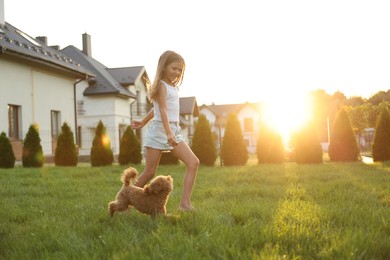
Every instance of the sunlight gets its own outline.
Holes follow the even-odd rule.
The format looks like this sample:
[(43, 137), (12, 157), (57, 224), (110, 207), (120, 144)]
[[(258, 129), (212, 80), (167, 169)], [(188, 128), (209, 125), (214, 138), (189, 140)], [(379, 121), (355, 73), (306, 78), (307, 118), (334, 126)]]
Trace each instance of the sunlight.
[(287, 144), (289, 140), (291, 133), (296, 130), (304, 124), (309, 118), (310, 113), (309, 108), (309, 103), (307, 98), (305, 97), (287, 95), (284, 97), (279, 97), (271, 98), (267, 101), (265, 103), (263, 114), (265, 123), (280, 133), (282, 137), (285, 144)]

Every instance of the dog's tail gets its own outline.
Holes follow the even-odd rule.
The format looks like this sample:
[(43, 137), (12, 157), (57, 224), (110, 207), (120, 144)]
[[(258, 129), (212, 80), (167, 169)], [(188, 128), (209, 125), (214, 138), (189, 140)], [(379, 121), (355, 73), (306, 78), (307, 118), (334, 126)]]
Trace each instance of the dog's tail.
[(124, 171), (121, 177), (121, 181), (122, 181), (124, 186), (128, 186), (133, 183), (134, 183), (138, 174), (137, 170), (134, 168), (131, 167), (125, 170)]

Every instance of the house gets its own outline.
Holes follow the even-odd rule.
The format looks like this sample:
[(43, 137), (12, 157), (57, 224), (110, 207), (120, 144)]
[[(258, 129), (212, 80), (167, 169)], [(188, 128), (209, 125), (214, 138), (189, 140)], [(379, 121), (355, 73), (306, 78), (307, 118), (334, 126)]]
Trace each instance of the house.
[[(73, 46), (68, 46), (60, 52), (76, 61), (83, 66), (94, 73), (96, 76), (89, 79), (88, 84), (80, 84), (77, 90), (77, 103), (78, 131), (77, 142), (79, 146), (79, 154), (85, 156), (89, 155), (98, 122), (101, 120), (105, 126), (111, 142), (111, 145), (114, 155), (119, 155), (120, 140), (127, 127), (133, 119), (138, 120), (142, 119), (146, 114), (150, 108), (147, 101), (146, 86), (150, 81), (144, 66), (115, 68), (109, 68), (93, 58), (91, 48), (91, 36), (87, 34), (82, 34), (83, 46), (83, 50), (80, 50)], [(137, 130), (137, 135), (142, 142), (146, 135), (147, 128)]]
[(219, 139), (217, 143), (219, 148), (222, 142), (223, 137), (227, 120), (229, 114), (233, 113), (237, 114), (238, 119), (240, 123), (244, 140), (246, 142), (248, 151), (250, 153), (255, 153), (256, 151), (257, 139), (259, 131), (259, 126), (261, 118), (261, 108), (260, 104), (256, 103), (246, 103), (242, 104), (236, 104), (214, 105), (216, 104), (208, 105), (202, 105), (199, 109), (201, 114), (205, 115), (205, 116), (210, 123), (213, 132)]
[(192, 145), (192, 139), (195, 129), (195, 122), (196, 122), (199, 115), (199, 108), (195, 97), (181, 97), (179, 101), (180, 103), (180, 125), (182, 129), (182, 134), (183, 136), (190, 146)]
[(76, 100), (76, 89), (80, 83), (85, 82), (94, 74), (74, 60), (60, 52), (57, 46), (47, 46), (47, 37), (33, 38), (19, 29), (4, 21), (4, 8), (0, 8), (0, 86), (1, 90), (0, 99), (0, 132), (5, 132), (10, 139), (17, 160), (21, 160), (23, 140), (31, 124), (38, 124), (42, 147), (45, 156), (54, 154), (58, 136), (61, 130), (61, 126), (65, 121), (73, 130), (77, 124), (75, 112)]

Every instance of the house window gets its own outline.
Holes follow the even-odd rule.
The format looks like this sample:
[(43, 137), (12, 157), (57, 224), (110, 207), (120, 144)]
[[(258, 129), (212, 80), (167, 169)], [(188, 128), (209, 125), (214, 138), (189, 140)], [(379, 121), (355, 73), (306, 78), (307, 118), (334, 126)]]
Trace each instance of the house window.
[(53, 143), (56, 143), (59, 135), (60, 133), (60, 113), (61, 112), (52, 110), (51, 113), (51, 131), (52, 139)]
[(8, 118), (9, 132), (8, 134), (10, 139), (19, 140), (21, 139), (20, 129), (21, 125), (21, 107), (16, 105), (8, 105)]
[(253, 132), (253, 118), (245, 118), (244, 121), (244, 132)]
[(82, 129), (81, 126), (78, 126), (77, 137), (78, 135), (77, 140), (77, 144), (81, 149), (82, 145), (82, 131), (81, 133)]

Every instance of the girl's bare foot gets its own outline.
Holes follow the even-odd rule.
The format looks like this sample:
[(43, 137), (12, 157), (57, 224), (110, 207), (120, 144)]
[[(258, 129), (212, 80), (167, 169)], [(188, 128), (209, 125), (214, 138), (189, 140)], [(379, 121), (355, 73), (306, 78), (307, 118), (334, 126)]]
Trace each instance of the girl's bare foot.
[(197, 210), (193, 207), (191, 206), (190, 206), (180, 206), (179, 209), (179, 211), (188, 212), (192, 212)]

